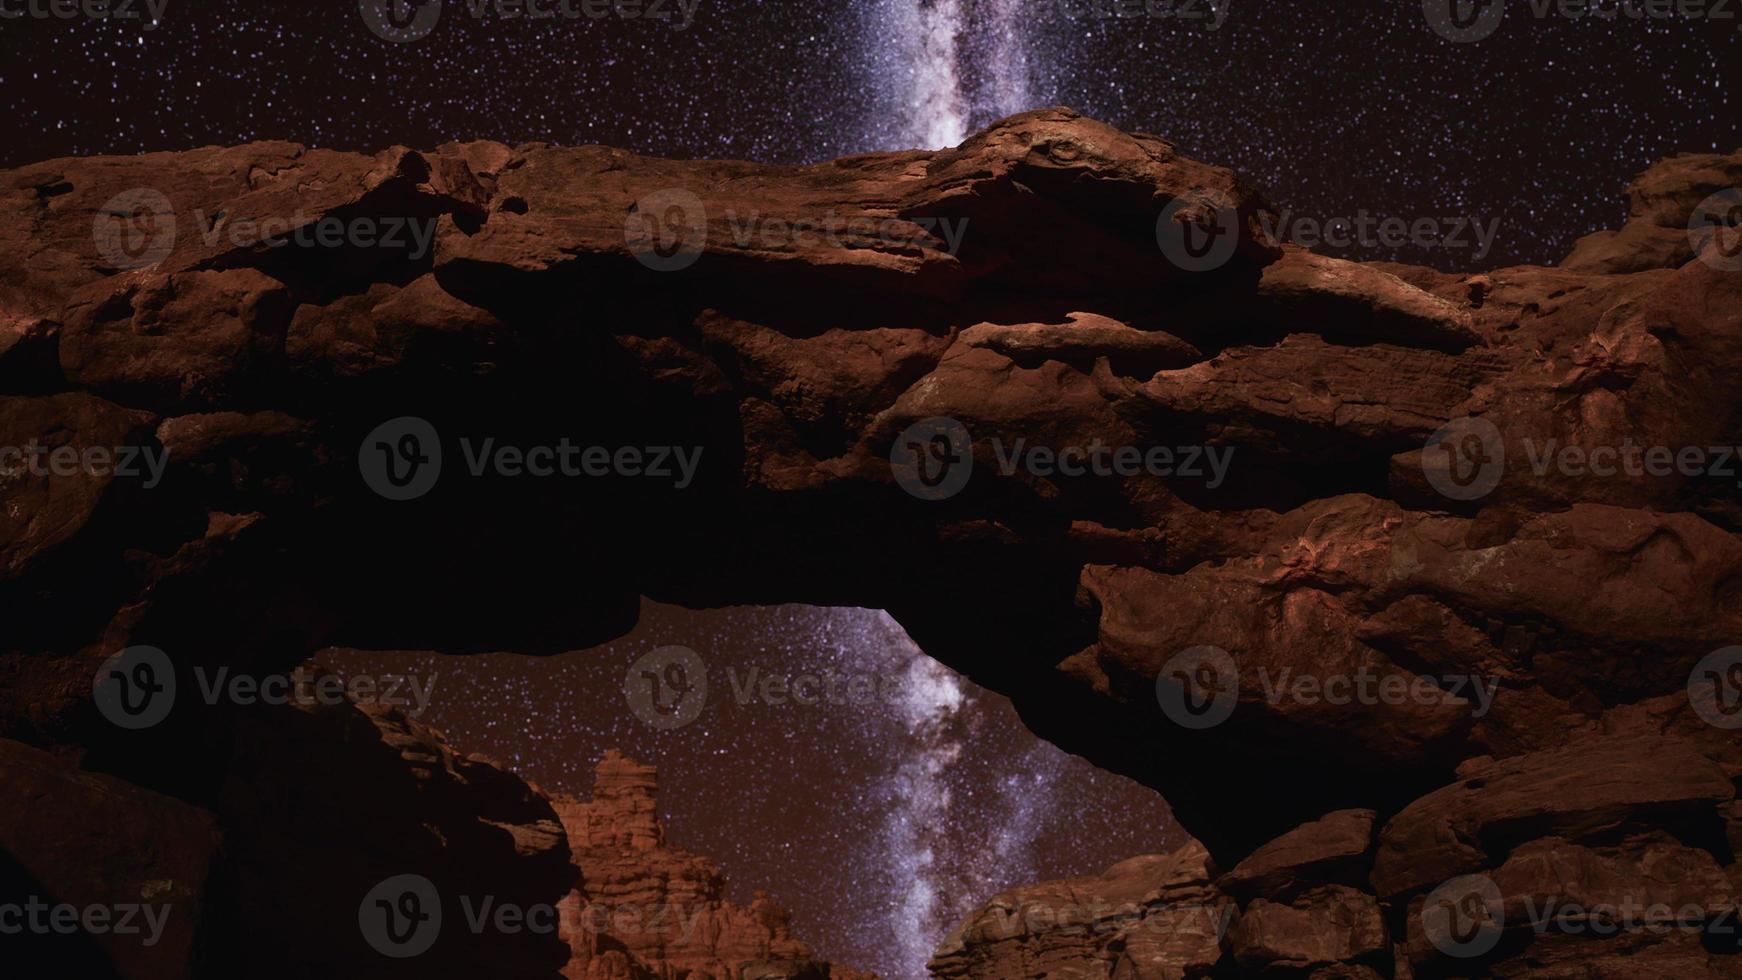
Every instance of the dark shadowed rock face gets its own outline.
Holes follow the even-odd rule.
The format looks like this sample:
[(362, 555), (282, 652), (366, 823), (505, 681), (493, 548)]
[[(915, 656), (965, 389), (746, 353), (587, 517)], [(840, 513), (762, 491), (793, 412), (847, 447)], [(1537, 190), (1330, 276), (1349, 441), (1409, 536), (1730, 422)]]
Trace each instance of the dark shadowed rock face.
[[(315, 765), (348, 727), (372, 750), (341, 778), (450, 788), (327, 813), (338, 828), (373, 821), (358, 840), (421, 848), (418, 812), (531, 829), (551, 822), (548, 804), (388, 723), (181, 709), (147, 732), (120, 732), (92, 706), (91, 677), (107, 656), (136, 643), (167, 650), (182, 685), (197, 667), (284, 670), (325, 645), (539, 654), (583, 647), (627, 630), (643, 595), (684, 605), (802, 602), (887, 608), (929, 653), (1011, 696), (1037, 734), (1162, 791), (1204, 854), (1145, 859), (1069, 890), (1110, 890), (1134, 911), (1078, 933), (967, 928), (937, 962), (950, 976), (986, 976), (1041, 956), (1086, 976), (1198, 975), (1213, 970), (1336, 976), (1733, 976), (1737, 957), (1709, 930), (1529, 928), (1530, 905), (1573, 875), (1594, 903), (1668, 894), (1719, 918), (1718, 874), (1735, 884), (1742, 745), (1725, 723), (1742, 680), (1709, 657), (1742, 640), (1742, 499), (1734, 479), (1636, 465), (1593, 477), (1604, 450), (1732, 446), (1742, 423), (1742, 276), (1686, 230), (1689, 208), (1735, 177), (1735, 157), (1676, 158), (1640, 177), (1627, 230), (1587, 242), (1563, 269), (1517, 267), (1475, 276), (1329, 260), (1261, 240), (1261, 203), (1227, 171), (1182, 158), (1164, 141), (1048, 109), (1010, 118), (951, 151), (878, 154), (805, 167), (650, 160), (608, 148), (480, 143), (355, 155), (277, 143), (130, 157), (47, 161), (0, 177), (0, 445), (71, 453), (74, 464), (0, 472), (0, 605), (31, 610), (0, 637), (0, 734), (127, 786), (117, 798), (166, 819), (181, 805), (216, 815), (245, 911), (278, 886), (298, 895), (316, 876), (249, 839), (316, 846), (281, 815), (338, 776)], [(694, 478), (472, 476), (460, 443), (701, 448)], [(499, 893), (567, 894), (553, 839), (470, 829), (437, 864)], [(372, 432), (399, 416), (427, 421), (447, 458), (439, 484), (409, 501), (366, 482), (403, 443)], [(1168, 448), (1172, 463), (1081, 475), (1009, 455), (1015, 446)], [(1182, 906), (1146, 891), (1155, 865), (1200, 865), (1187, 907), (1235, 908), (1213, 935), (1173, 926)], [(640, 802), (607, 845), (667, 854)], [(140, 448), (157, 464), (123, 477), (89, 450)], [(1225, 245), (1220, 264), (1178, 260), (1180, 237)], [(1447, 884), (1474, 876), (1493, 889), (1448, 897)], [(190, 881), (198, 847), (168, 862)], [(941, 441), (919, 422), (955, 419)]]

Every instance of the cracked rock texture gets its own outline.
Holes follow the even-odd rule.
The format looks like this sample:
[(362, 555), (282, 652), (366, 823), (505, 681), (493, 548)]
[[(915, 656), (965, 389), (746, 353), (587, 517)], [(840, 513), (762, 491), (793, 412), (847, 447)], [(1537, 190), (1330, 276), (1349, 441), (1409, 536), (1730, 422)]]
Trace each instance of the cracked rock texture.
[(552, 803), (565, 829), (578, 878), (565, 903), (571, 957), (562, 974), (571, 980), (877, 980), (874, 976), (818, 960), (810, 946), (791, 935), (790, 914), (759, 892), (748, 909), (725, 901), (722, 872), (712, 861), (666, 843), (657, 814), (657, 771), (610, 750), (599, 764), (591, 801), (555, 796)]
[[(1742, 637), (1742, 498), (1735, 476), (1658, 467), (1578, 467), (1629, 447), (1724, 447), (1742, 423), (1742, 277), (1686, 236), (1687, 209), (1737, 179), (1735, 156), (1676, 157), (1639, 178), (1628, 227), (1584, 241), (1566, 265), (1465, 274), (1330, 259), (1262, 240), (1263, 203), (1229, 171), (1182, 158), (1168, 143), (1054, 109), (1009, 118), (950, 151), (875, 154), (804, 167), (652, 160), (609, 148), (470, 144), (359, 155), (274, 143), (129, 157), (54, 160), (4, 173), (0, 200), (0, 446), (145, 448), (163, 459), (159, 481), (85, 465), (0, 474), (0, 603), (23, 610), (0, 639), (0, 735), (124, 786), (191, 840), (174, 865), (185, 880), (200, 855), (178, 805), (212, 812), (225, 842), (251, 833), (235, 821), (322, 775), (266, 752), (267, 780), (237, 771), (263, 720), (235, 706), (188, 707), (146, 732), (120, 732), (92, 707), (91, 676), (107, 656), (133, 643), (165, 649), (185, 684), (199, 666), (283, 671), (324, 646), (538, 654), (578, 648), (625, 632), (643, 595), (678, 605), (802, 602), (888, 609), (928, 653), (1009, 696), (1039, 735), (1158, 789), (1202, 848), (1115, 867), (1105, 883), (1060, 885), (1075, 899), (1107, 887), (1130, 910), (1073, 933), (966, 928), (936, 962), (949, 976), (987, 976), (1050, 956), (1054, 975), (1133, 978), (1266, 971), (1322, 976), (1735, 977), (1739, 959), (1716, 929), (1532, 930), (1507, 913), (1491, 949), (1452, 957), (1422, 927), (1446, 878), (1487, 876), (1505, 912), (1546, 891), (1617, 902), (1639, 892), (1696, 900), (1707, 925), (1725, 915), (1719, 880), (1736, 885), (1742, 741), (1724, 723), (1742, 679), (1694, 666)], [(542, 479), (467, 472), (459, 439), (507, 444), (702, 448), (694, 482), (624, 476)], [(377, 425), (408, 415), (439, 432), (446, 463), (435, 489), (411, 501), (386, 500), (359, 475)], [(923, 500), (896, 481), (903, 430), (943, 416), (967, 431), (973, 470), (958, 493)], [(1081, 474), (1012, 454), (1093, 446), (1167, 451), (1169, 464)], [(1157, 245), (1162, 218), (1222, 233), (1229, 258), (1210, 272), (1186, 272)], [(1189, 905), (1236, 909), (1211, 932), (1183, 928), (1150, 887), (1180, 864), (1200, 866)], [(1220, 690), (1226, 721), (1190, 728), (1162, 710), (1157, 680), (1199, 700)], [(1217, 677), (1178, 669), (1180, 652), (1217, 647)], [(487, 865), (539, 893), (542, 872), (511, 860)], [(379, 833), (413, 826), (415, 807), (371, 815)], [(261, 888), (303, 871), (270, 860), (253, 868)], [(322, 238), (361, 221), (399, 234)], [(77, 810), (70, 785), (38, 805)], [(1366, 677), (1371, 697), (1326, 699)]]

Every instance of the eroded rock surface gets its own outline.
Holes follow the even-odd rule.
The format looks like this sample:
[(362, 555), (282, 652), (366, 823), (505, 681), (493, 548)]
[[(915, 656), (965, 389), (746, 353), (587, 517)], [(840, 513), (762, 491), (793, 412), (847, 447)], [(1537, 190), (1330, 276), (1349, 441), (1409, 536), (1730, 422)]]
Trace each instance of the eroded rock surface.
[[(651, 160), (608, 148), (480, 143), (355, 155), (275, 143), (135, 157), (57, 160), (8, 172), (0, 183), (0, 444), (75, 461), (0, 472), (0, 604), (34, 610), (0, 637), (0, 734), (193, 807), (260, 805), (280, 783), (238, 784), (233, 760), (252, 738), (237, 711), (183, 709), (151, 731), (120, 733), (91, 707), (91, 676), (107, 656), (133, 643), (162, 647), (185, 684), (195, 666), (285, 670), (324, 645), (541, 654), (586, 646), (627, 630), (643, 595), (680, 604), (803, 602), (887, 608), (928, 652), (1010, 696), (1037, 734), (1157, 788), (1220, 866), (1249, 924), (1230, 942), (1182, 954), (1194, 969), (1281, 969), (1320, 975), (1612, 975), (1620, 962), (1721, 972), (1738, 962), (1708, 931), (1581, 936), (1506, 927), (1494, 948), (1459, 960), (1418, 942), (1421, 908), (1448, 875), (1526, 880), (1560, 867), (1615, 881), (1654, 861), (1736, 875), (1739, 678), (1708, 659), (1742, 640), (1742, 495), (1720, 456), (1692, 473), (1672, 463), (1683, 448), (1733, 445), (1742, 410), (1742, 278), (1688, 241), (1686, 209), (1734, 174), (1734, 157), (1679, 158), (1640, 178), (1629, 228), (1584, 244), (1567, 266), (1457, 275), (1404, 266), (1337, 262), (1262, 241), (1261, 202), (1228, 171), (1185, 159), (1163, 140), (1048, 109), (1003, 121), (954, 150), (869, 155), (805, 167)], [(687, 447), (702, 454), (690, 476), (472, 474), (459, 440), (512, 446)], [(406, 416), (429, 422), (447, 459), (439, 482), (411, 501), (372, 488), (361, 467), (403, 446), (378, 428)], [(1170, 260), (1162, 243), (1188, 227), (1226, 235), (1227, 260), (1202, 272)], [(1232, 709), (1208, 726), (1164, 711), (1166, 691)], [(126, 477), (87, 452), (120, 445), (163, 465)], [(319, 234), (363, 220), (404, 230), (391, 241)], [(1372, 811), (1377, 845), (1360, 854), (1349, 811)], [(938, 961), (961, 974), (981, 949), (966, 939)], [(1098, 937), (1074, 948), (1107, 962)]]
[(793, 935), (788, 914), (760, 892), (747, 909), (725, 900), (723, 874), (714, 862), (666, 843), (657, 814), (657, 771), (610, 750), (599, 763), (591, 801), (558, 796), (551, 801), (564, 826), (579, 877), (564, 906), (571, 957), (562, 974), (571, 980), (613, 980), (619, 978), (666, 980), (877, 980), (874, 976), (819, 960), (810, 946)]
[(1099, 876), (1045, 883), (1000, 894), (946, 939), (929, 966), (933, 976), (941, 978), (977, 978), (1057, 975), (1128, 980), (1172, 980), (1205, 975), (1222, 958), (1222, 943), (1234, 905), (1210, 883), (1216, 871), (1207, 851), (1195, 840), (1172, 854), (1139, 856), (1120, 863)]

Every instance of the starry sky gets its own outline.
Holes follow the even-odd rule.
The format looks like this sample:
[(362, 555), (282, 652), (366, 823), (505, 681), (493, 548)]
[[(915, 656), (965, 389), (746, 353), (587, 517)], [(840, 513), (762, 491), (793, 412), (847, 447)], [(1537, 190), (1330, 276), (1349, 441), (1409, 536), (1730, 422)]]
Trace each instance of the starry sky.
[[(274, 138), (359, 151), (473, 138), (619, 145), (652, 155), (804, 162), (875, 149), (942, 145), (1007, 112), (1062, 103), (1125, 127), (1159, 133), (1196, 158), (1235, 167), (1281, 207), (1323, 220), (1346, 216), (1471, 217), (1502, 222), (1492, 252), (1369, 243), (1341, 251), (1352, 258), (1397, 258), (1455, 269), (1560, 260), (1580, 234), (1620, 223), (1627, 178), (1666, 154), (1742, 147), (1742, 21), (1540, 18), (1518, 2), (1498, 30), (1480, 43), (1452, 43), (1434, 33), (1416, 0), (1212, 0), (1140, 0), (1175, 16), (1105, 17), (1125, 0), (723, 0), (661, 0), (671, 18), (533, 19), (470, 15), (466, 0), (448, 0), (434, 29), (414, 43), (392, 43), (370, 32), (356, 0), (161, 0), (163, 21), (0, 19), (0, 81), (8, 95), (11, 138), (0, 143), (0, 162), (13, 165), (65, 154), (127, 153)], [(3, 0), (5, 10), (50, 0)]]
[[(760, 889), (794, 912), (796, 933), (833, 961), (876, 971), (886, 980), (923, 980), (925, 962), (947, 932), (997, 892), (1007, 887), (1100, 870), (1131, 855), (1171, 850), (1185, 840), (1156, 793), (1039, 741), (1024, 728), (1010, 704), (924, 655), (889, 616), (876, 610), (790, 606), (694, 611), (646, 602), (638, 629), (604, 647), (548, 658), (325, 651), (316, 662), (343, 675), (411, 674), (434, 688), (422, 720), (441, 730), (458, 749), (488, 755), (550, 791), (590, 796), (593, 766), (607, 747), (660, 766), (661, 808), (669, 842), (717, 860), (728, 878), (731, 899), (744, 904)], [(701, 659), (710, 687), (699, 714), (678, 728), (655, 728), (634, 712), (623, 691), (624, 678), (642, 657), (671, 645), (687, 646)], [(833, 702), (806, 705), (748, 694), (768, 677), (835, 679)]]

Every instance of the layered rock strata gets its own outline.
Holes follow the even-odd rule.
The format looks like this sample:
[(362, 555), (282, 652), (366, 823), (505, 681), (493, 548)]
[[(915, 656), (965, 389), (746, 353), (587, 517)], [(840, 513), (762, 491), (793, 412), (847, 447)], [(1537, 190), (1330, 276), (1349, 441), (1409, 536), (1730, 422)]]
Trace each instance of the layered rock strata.
[[(581, 647), (627, 630), (642, 595), (691, 606), (792, 601), (889, 609), (929, 653), (1011, 697), (1036, 733), (1158, 789), (1219, 866), (1237, 870), (1265, 844), (1338, 812), (1373, 811), (1377, 843), (1356, 872), (1238, 897), (1221, 969), (1608, 976), (1624, 968), (1724, 972), (1737, 962), (1709, 927), (1612, 934), (1517, 927), (1520, 904), (1577, 886), (1594, 899), (1703, 896), (1736, 870), (1739, 674), (1729, 648), (1742, 643), (1742, 496), (1722, 454), (1742, 421), (1742, 277), (1725, 234), (1677, 236), (1712, 188), (1738, 182), (1739, 155), (1678, 158), (1640, 178), (1628, 227), (1585, 243), (1565, 266), (1466, 274), (1332, 260), (1262, 239), (1262, 202), (1226, 170), (1188, 160), (1161, 139), (1049, 109), (1006, 119), (953, 150), (869, 155), (805, 167), (651, 160), (608, 148), (479, 143), (358, 155), (275, 143), (130, 157), (55, 160), (6, 172), (0, 188), (0, 446), (20, 448), (0, 477), (0, 604), (26, 610), (0, 638), (0, 735), (123, 784), (143, 814), (185, 804), (217, 815), (219, 833), (323, 775), (266, 754), (298, 776), (254, 780), (236, 769), (257, 720), (231, 706), (183, 706), (149, 731), (119, 730), (93, 706), (91, 679), (108, 656), (135, 644), (164, 649), (184, 686), (198, 667), (282, 671), (324, 646), (546, 653)], [(538, 478), (498, 459), (474, 476), (463, 449), (489, 440), (520, 450), (569, 442), (626, 463)], [(1495, 941), (1479, 954), (1418, 938), (1418, 906), (1471, 911), (1454, 936)], [(432, 446), (405, 442), (402, 419), (421, 419), (447, 461), (437, 482), (411, 492)], [(693, 478), (647, 472), (657, 447), (700, 451)], [(1475, 875), (1500, 892), (1443, 908), (1441, 887)], [(416, 809), (381, 808), (380, 829), (413, 827)], [(1375, 952), (1374, 902), (1392, 955)], [(264, 862), (260, 886), (297, 871)]]

